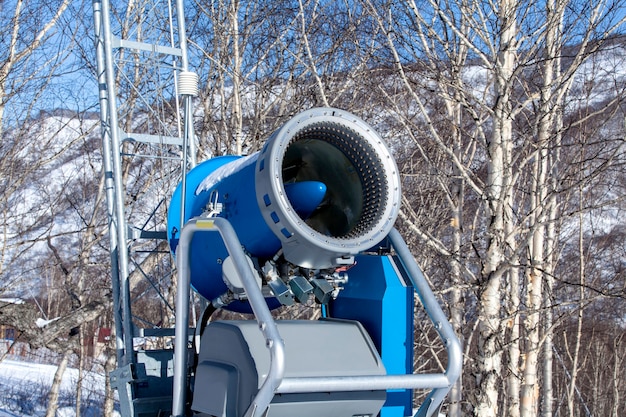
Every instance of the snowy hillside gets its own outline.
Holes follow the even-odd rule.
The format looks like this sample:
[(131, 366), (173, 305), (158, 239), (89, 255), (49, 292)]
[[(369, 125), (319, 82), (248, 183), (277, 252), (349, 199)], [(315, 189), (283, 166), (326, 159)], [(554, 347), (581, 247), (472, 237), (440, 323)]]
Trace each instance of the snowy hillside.
[[(5, 359), (0, 364), (0, 417), (34, 417), (44, 416), (46, 411), (45, 407), (46, 401), (57, 367), (53, 365), (42, 364)], [(86, 417), (102, 415), (102, 406), (104, 399), (104, 375), (91, 372), (86, 372), (83, 378), (83, 408), (82, 415)], [(75, 389), (78, 378), (78, 369), (68, 369), (64, 373), (57, 416), (62, 417), (68, 417), (75, 416)]]

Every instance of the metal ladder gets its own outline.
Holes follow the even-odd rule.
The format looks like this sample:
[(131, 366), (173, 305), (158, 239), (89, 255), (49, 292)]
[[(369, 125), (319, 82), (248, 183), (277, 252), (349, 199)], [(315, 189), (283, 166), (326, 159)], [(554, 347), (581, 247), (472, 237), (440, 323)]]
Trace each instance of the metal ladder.
[[(192, 99), (197, 93), (197, 74), (188, 71), (188, 63), (183, 0), (141, 0), (120, 6), (107, 0), (92, 0), (102, 136), (103, 165), (110, 241), (111, 274), (117, 362), (118, 366), (111, 379), (119, 392), (123, 415), (150, 415), (149, 409), (155, 407), (153, 397), (171, 395), (171, 379), (169, 389), (156, 380), (151, 381), (154, 389), (148, 388), (147, 375), (142, 375), (137, 363), (143, 361), (154, 367), (170, 366), (172, 360), (166, 355), (155, 359), (154, 355), (142, 356), (135, 351), (134, 341), (148, 337), (173, 336), (170, 318), (174, 311), (166, 293), (174, 268), (162, 225), (165, 217), (166, 201), (177, 182), (184, 181), (186, 171), (195, 166), (195, 151), (192, 112)], [(160, 323), (152, 317), (141, 317), (133, 306), (147, 299), (158, 299), (161, 303), (157, 313)], [(153, 405), (142, 406), (141, 396), (153, 399), (145, 402)]]

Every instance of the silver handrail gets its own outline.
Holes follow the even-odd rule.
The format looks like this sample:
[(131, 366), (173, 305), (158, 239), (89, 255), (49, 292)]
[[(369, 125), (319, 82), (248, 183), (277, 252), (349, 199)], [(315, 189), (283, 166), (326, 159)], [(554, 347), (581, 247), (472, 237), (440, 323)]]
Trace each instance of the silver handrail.
[(388, 236), (418, 295), (424, 308), (443, 342), (448, 356), (447, 368), (444, 373), (426, 374), (353, 376), (345, 377), (292, 377), (283, 378), (285, 366), (284, 346), (278, 330), (254, 277), (255, 271), (249, 266), (236, 233), (228, 221), (222, 218), (198, 218), (190, 220), (183, 228), (177, 251), (179, 274), (176, 313), (176, 332), (174, 366), (173, 417), (182, 417), (184, 412), (187, 359), (186, 353), (189, 310), (190, 269), (188, 260), (191, 238), (198, 231), (219, 231), (240, 276), (253, 311), (270, 351), (270, 371), (244, 417), (262, 416), (271, 402), (275, 393), (287, 393), (382, 390), (391, 389), (433, 389), (416, 414), (415, 417), (431, 417), (437, 413), (445, 397), (462, 372), (462, 353), (460, 343), (408, 247), (397, 230), (393, 229)]
[(270, 352), (270, 369), (268, 374), (257, 394), (244, 416), (249, 417), (261, 417), (272, 401), (275, 391), (283, 379), (285, 358), (283, 342), (260, 289), (256, 283), (255, 272), (248, 263), (240, 242), (234, 230), (229, 222), (223, 218), (195, 218), (188, 221), (182, 228), (177, 253), (178, 280), (176, 302), (176, 317), (172, 411), (172, 417), (183, 417), (186, 399), (187, 354), (190, 278), (189, 256), (191, 239), (196, 232), (219, 232), (224, 242), (229, 255), (233, 257), (235, 268), (242, 282), (260, 330), (266, 339), (266, 344)]
[(449, 383), (446, 387), (431, 387), (434, 388), (416, 413), (414, 417), (430, 417), (436, 415), (443, 401), (453, 385), (461, 375), (463, 362), (462, 348), (459, 340), (418, 265), (404, 240), (398, 231), (394, 228), (389, 234), (390, 241), (405, 269), (425, 310), (428, 315), (445, 347), (448, 359), (446, 370), (444, 374)]
[(430, 417), (435, 415), (452, 386), (460, 376), (462, 368), (462, 352), (460, 343), (454, 331), (404, 240), (395, 228), (389, 234), (390, 241), (409, 277), (421, 301), (424, 308), (443, 343), (448, 355), (447, 367), (445, 373), (426, 374), (338, 377), (314, 377), (284, 378), (281, 384), (278, 388), (277, 393), (292, 393), (338, 391), (351, 391), (397, 389), (433, 389), (427, 399), (416, 413), (415, 417)]

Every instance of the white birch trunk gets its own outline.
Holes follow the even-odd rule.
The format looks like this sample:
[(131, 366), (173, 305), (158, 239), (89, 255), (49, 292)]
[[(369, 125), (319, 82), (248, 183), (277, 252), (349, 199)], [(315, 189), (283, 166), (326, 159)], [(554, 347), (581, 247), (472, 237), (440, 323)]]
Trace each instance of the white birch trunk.
[(544, 331), (542, 377), (543, 382), (542, 387), (542, 417), (552, 417), (553, 399), (554, 395), (553, 390), (553, 317), (551, 294), (553, 290), (553, 277), (556, 247), (556, 219), (557, 215), (556, 196), (552, 195), (550, 198), (549, 219), (547, 230), (547, 252), (551, 259), (548, 263), (548, 267), (545, 278), (545, 292), (543, 308), (545, 312), (544, 319)]
[(502, 298), (501, 282), (506, 273), (503, 269), (505, 254), (505, 229), (504, 206), (510, 202), (512, 127), (512, 116), (510, 100), (511, 88), (510, 81), (513, 73), (516, 50), (515, 36), (517, 31), (515, 19), (516, 2), (512, 0), (503, 0), (498, 3), (498, 16), (500, 29), (500, 48), (495, 69), (495, 88), (494, 129), (488, 148), (488, 161), (487, 196), (491, 220), (488, 226), (488, 247), (482, 273), (484, 284), (479, 298), (478, 349), (477, 366), (478, 370), (477, 379), (478, 391), (476, 396), (474, 414), (478, 417), (495, 417), (500, 416), (498, 404), (502, 370), (501, 330), (501, 302)]
[(76, 417), (81, 417), (82, 403), (82, 393), (84, 373), (86, 351), (85, 353), (85, 340), (84, 342), (85, 332), (83, 326), (80, 326), (79, 330), (78, 341), (79, 345), (78, 358), (78, 377), (76, 382), (75, 391), (75, 396), (76, 400), (75, 409)]
[(55, 373), (48, 397), (48, 403), (45, 417), (55, 417), (58, 406), (58, 400), (61, 386), (62, 378), (65, 372), (68, 363), (71, 350), (66, 350), (63, 355), (60, 363)]
[(611, 417), (619, 417), (620, 399), (620, 389), (623, 382), (621, 378), (622, 359), (620, 357), (621, 344), (623, 337), (622, 335), (613, 338), (613, 350), (614, 360), (612, 378), (613, 401), (611, 411)]
[(233, 75), (232, 79), (233, 85), (232, 110), (232, 132), (235, 142), (235, 155), (243, 155), (243, 111), (241, 101), (241, 91), (242, 75), (239, 32), (239, 19), (238, 15), (239, 9), (239, 1), (233, 0), (229, 12), (229, 17), (232, 33), (232, 43)]
[(299, 0), (299, 4), (302, 40), (306, 54), (309, 70), (314, 78), (316, 83), (318, 97), (315, 97), (320, 100), (325, 107), (330, 106), (324, 90), (324, 84), (317, 68), (316, 61), (311, 50), (307, 30), (306, 19), (303, 1)]
[(583, 311), (584, 299), (585, 271), (584, 239), (583, 224), (583, 212), (582, 208), (583, 204), (582, 189), (580, 196), (579, 219), (579, 240), (578, 244), (579, 254), (579, 302), (577, 318), (577, 325), (575, 335), (575, 343), (573, 352), (570, 355), (572, 363), (570, 373), (570, 385), (567, 392), (567, 405), (569, 417), (575, 417), (576, 414), (575, 399), (577, 392), (577, 387), (576, 387), (579, 371), (580, 349), (582, 337)]
[[(456, 175), (456, 177), (452, 192), (452, 215), (451, 224), (453, 228), (452, 253), (455, 255), (451, 261), (451, 271), (453, 286), (451, 297), (451, 323), (455, 331), (461, 342), (464, 341), (462, 337), (464, 324), (463, 314), (464, 308), (464, 300), (462, 287), (462, 273), (460, 261), (461, 257), (462, 235), (462, 221), (464, 193), (464, 183), (461, 175)], [(451, 389), (448, 400), (449, 404), (448, 409), (448, 413), (449, 417), (462, 417), (462, 374)], [(460, 106), (456, 104), (452, 106), (458, 125), (460, 125)], [(455, 154), (461, 159), (460, 135), (457, 135)]]
[[(544, 339), (543, 354), (542, 417), (552, 417), (552, 412), (554, 400), (553, 383), (553, 357), (554, 353), (553, 332), (553, 314), (551, 297), (554, 285), (554, 271), (558, 259), (557, 250), (557, 220), (559, 216), (557, 197), (558, 182), (556, 173), (550, 173), (550, 191), (547, 213), (548, 220), (546, 230), (547, 237), (546, 248), (546, 256), (544, 301)], [(551, 74), (550, 85), (561, 78), (561, 62), (564, 12), (567, 3), (560, 0), (552, 0), (546, 3), (549, 26), (547, 33), (547, 63), (550, 67)], [(563, 106), (564, 94), (556, 94), (551, 113), (553, 121), (554, 141), (554, 146), (551, 152), (550, 165), (554, 167), (559, 166), (561, 138), (563, 126)], [(566, 83), (561, 89), (566, 92), (569, 87)]]
[[(20, 33), (23, 21), (27, 17), (23, 16), (23, 10), (24, 0), (17, 0), (14, 5), (15, 8), (13, 14), (11, 31), (2, 35), (10, 37), (7, 50), (2, 54), (6, 56), (6, 60), (0, 64), (0, 137), (2, 137), (3, 130), (2, 130), (7, 91), (7, 83), (10, 79), (9, 75), (13, 72), (16, 65), (21, 61), (28, 58), (45, 40), (50, 32), (57, 24), (61, 16), (70, 4), (70, 0), (64, 0), (49, 21), (43, 22), (43, 26), (37, 32), (30, 42), (20, 47), (19, 42), (24, 40)], [(31, 74), (21, 74), (20, 78), (25, 82), (33, 78)], [(0, 2), (0, 10), (2, 7), (4, 2)], [(2, 265), (0, 262), (0, 272), (2, 272)]]
[(499, 384), (501, 376), (501, 358), (502, 354), (500, 346), (500, 287), (500, 277), (494, 273), (490, 278), (480, 298), (480, 315), (478, 329), (478, 347), (477, 364), (478, 370), (477, 381), (478, 389), (474, 413), (478, 417), (494, 417), (499, 416), (498, 401)]
[(112, 416), (114, 412), (115, 402), (115, 393), (110, 380), (110, 374), (116, 367), (115, 342), (116, 338), (115, 333), (115, 326), (111, 326), (111, 336), (109, 341), (107, 342), (106, 347), (107, 358), (104, 365), (105, 373), (105, 397), (103, 407), (103, 416)]
[[(551, 189), (549, 200), (548, 215), (546, 251), (547, 261), (546, 265), (544, 299), (544, 331), (543, 362), (542, 369), (543, 373), (542, 398), (542, 417), (552, 417), (552, 412), (554, 400), (553, 383), (553, 358), (554, 354), (553, 331), (553, 309), (551, 297), (554, 285), (554, 270), (558, 259), (557, 248), (557, 221), (559, 214), (556, 190), (557, 190), (557, 175), (550, 175)], [(554, 121), (556, 134), (555, 147), (552, 153), (551, 166), (557, 166), (560, 159), (560, 149), (562, 122), (561, 105), (554, 111)], [(560, 68), (560, 59), (556, 58), (555, 69)]]
[[(543, 302), (542, 294), (543, 284), (543, 276), (542, 272), (544, 265), (543, 253), (544, 249), (544, 225), (543, 216), (539, 215), (535, 222), (534, 230), (531, 242), (531, 266), (527, 286), (527, 303), (528, 313), (524, 324), (526, 336), (527, 347), (521, 396), (521, 417), (533, 417), (537, 415), (539, 394), (538, 363), (540, 337), (541, 309)], [(535, 191), (537, 195), (534, 199), (533, 210), (542, 211), (540, 205), (546, 195), (541, 190), (546, 188), (541, 184), (536, 184)], [(541, 172), (544, 168), (543, 154), (535, 164), (535, 169), (537, 181), (545, 181), (545, 174)]]
[(544, 66), (543, 83), (539, 116), (540, 121), (537, 131), (537, 150), (533, 167), (533, 179), (530, 210), (532, 214), (531, 223), (532, 236), (530, 240), (529, 255), (530, 270), (528, 275), (526, 304), (528, 311), (524, 325), (527, 343), (526, 357), (521, 394), (521, 417), (535, 417), (538, 413), (539, 391), (539, 373), (538, 364), (540, 348), (540, 335), (541, 313), (543, 305), (543, 272), (546, 268), (545, 261), (545, 243), (546, 223), (545, 206), (547, 202), (547, 188), (548, 152), (547, 148), (552, 127), (552, 109), (550, 103), (550, 90), (553, 78), (552, 67), (548, 57), (548, 63)]
[(507, 311), (507, 327), (509, 328), (508, 339), (508, 360), (509, 374), (507, 378), (506, 388), (507, 396), (507, 408), (509, 417), (519, 417), (520, 413), (520, 393), (521, 389), (520, 385), (522, 370), (520, 366), (521, 353), (520, 350), (520, 316), (519, 312), (520, 304), (520, 298), (519, 271), (516, 267), (511, 269)]

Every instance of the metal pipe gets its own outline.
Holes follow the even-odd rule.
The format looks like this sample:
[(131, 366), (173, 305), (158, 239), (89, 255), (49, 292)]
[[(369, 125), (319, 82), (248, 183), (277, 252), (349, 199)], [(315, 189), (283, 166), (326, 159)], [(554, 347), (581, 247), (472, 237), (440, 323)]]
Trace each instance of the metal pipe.
[(417, 412), (415, 417), (431, 417), (436, 415), (442, 403), (452, 386), (459, 377), (462, 369), (462, 353), (460, 343), (423, 274), (406, 244), (397, 230), (393, 229), (388, 236), (428, 315), (444, 344), (448, 355), (448, 361), (445, 373), (435, 374), (427, 374), (339, 377), (324, 377), (284, 378), (276, 392), (281, 394), (292, 393), (342, 391), (354, 391), (396, 389), (433, 389)]
[(184, 13), (184, 0), (176, 0), (177, 23), (178, 27), (179, 40), (181, 52), (181, 71), (188, 71), (188, 64), (189, 66), (187, 48), (186, 25)]
[(389, 235), (393, 247), (406, 270), (411, 281), (423, 305), (426, 312), (430, 318), (445, 346), (448, 356), (448, 361), (445, 374), (453, 384), (461, 375), (463, 359), (461, 345), (453, 329), (418, 265), (405, 242), (397, 230), (393, 229)]
[(189, 302), (190, 272), (188, 259), (192, 235), (198, 231), (218, 231), (222, 237), (244, 286), (260, 329), (266, 338), (270, 354), (270, 370), (259, 391), (245, 414), (246, 417), (262, 416), (272, 400), (275, 393), (286, 393), (381, 390), (390, 389), (421, 389), (434, 388), (430, 395), (416, 415), (421, 416), (432, 416), (439, 408), (445, 396), (461, 373), (462, 357), (460, 343), (434, 295), (404, 241), (395, 229), (389, 235), (392, 243), (416, 290), (426, 311), (443, 341), (448, 354), (447, 372), (439, 374), (385, 375), (343, 377), (320, 377), (284, 378), (284, 345), (274, 321), (254, 277), (255, 272), (249, 266), (235, 231), (227, 220), (222, 218), (200, 219), (196, 218), (189, 221), (182, 229), (177, 254), (179, 274), (176, 313), (176, 333), (174, 367), (174, 384), (173, 417), (183, 416), (185, 400), (187, 367), (187, 333), (189, 314)]
[(105, 75), (106, 85), (111, 89), (108, 93), (107, 109), (108, 113), (113, 179), (115, 207), (115, 213), (119, 270), (119, 274), (121, 297), (121, 308), (123, 316), (123, 326), (124, 356), (121, 365), (130, 364), (133, 360), (133, 330), (131, 317), (129, 276), (128, 267), (127, 232), (123, 192), (122, 173), (120, 148), (121, 144), (118, 122), (115, 87), (114, 63), (112, 50), (113, 44), (110, 22), (110, 5), (109, 0), (102, 0), (101, 16), (105, 65)]
[[(187, 174), (188, 142), (186, 121), (186, 114), (187, 106), (185, 105), (184, 130), (182, 149), (182, 154), (181, 169), (182, 173), (181, 186), (180, 218), (180, 224), (183, 225), (185, 224), (186, 216), (186, 203), (187, 189), (186, 180)], [(185, 103), (188, 97), (184, 97)]]
[(186, 399), (187, 355), (187, 333), (189, 317), (189, 298), (190, 278), (189, 255), (192, 237), (197, 232), (219, 232), (224, 242), (229, 255), (233, 257), (234, 264), (245, 289), (247, 296), (261, 331), (266, 339), (266, 344), (270, 352), (270, 371), (245, 414), (246, 417), (258, 417), (262, 416), (272, 400), (275, 392), (283, 379), (285, 358), (284, 345), (272, 316), (255, 278), (256, 273), (249, 265), (238, 238), (230, 223), (225, 218), (195, 218), (188, 221), (182, 229), (177, 250), (177, 265), (179, 273), (177, 288), (176, 318), (174, 360), (174, 371), (172, 413), (172, 417), (183, 417)]
[(255, 276), (256, 272), (250, 266), (234, 229), (226, 219), (218, 217), (211, 220), (222, 236), (226, 247), (245, 288), (246, 294), (260, 329), (266, 339), (266, 345), (270, 351), (270, 369), (267, 376), (244, 416), (249, 417), (263, 416), (283, 378), (285, 367), (285, 357), (284, 344), (261, 290), (258, 286)]
[(436, 415), (442, 403), (452, 386), (461, 375), (463, 360), (461, 345), (453, 329), (410, 251), (405, 241), (397, 230), (393, 229), (389, 235), (390, 241), (409, 277), (420, 299), (425, 310), (444, 344), (448, 356), (448, 360), (445, 375), (450, 383), (446, 388), (435, 387), (424, 402), (415, 415), (415, 417), (430, 417)]
[[(187, 192), (186, 191), (186, 178), (188, 167), (192, 169), (195, 165), (195, 151), (194, 140), (193, 117), (193, 105), (192, 101), (193, 97), (190, 95), (184, 95), (183, 98), (183, 149), (181, 195), (182, 200), (180, 210), (181, 216), (180, 225), (185, 223), (186, 209), (185, 205)], [(181, 71), (188, 72), (189, 63), (187, 45), (186, 25), (184, 11), (184, 0), (176, 0), (176, 9), (178, 32), (178, 38), (180, 46), (181, 56)]]
[(412, 389), (445, 388), (450, 387), (452, 383), (445, 374), (415, 374), (411, 375), (383, 375), (336, 377), (285, 377), (276, 392), (281, 394), (294, 393), (317, 392), (352, 391), (362, 391), (396, 389)]
[(122, 363), (124, 355), (124, 344), (120, 296), (120, 286), (119, 273), (118, 252), (115, 214), (115, 198), (111, 157), (110, 128), (107, 124), (108, 116), (108, 100), (110, 100), (106, 86), (106, 76), (105, 71), (106, 65), (102, 34), (102, 5), (101, 0), (93, 0), (92, 5), (93, 11), (96, 54), (97, 76), (99, 91), (100, 121), (102, 133), (104, 184), (106, 196), (109, 234), (109, 242), (111, 266), (111, 273), (113, 304), (113, 311), (115, 328), (116, 356), (118, 363)]
[(177, 263), (178, 275), (175, 310), (176, 314), (175, 327), (174, 354), (173, 394), (172, 401), (172, 417), (180, 417), (184, 416), (187, 386), (187, 354), (189, 310), (190, 278), (190, 270), (188, 261), (190, 245), (193, 234), (197, 229), (194, 223), (191, 222), (184, 226), (180, 235), (177, 253)]

